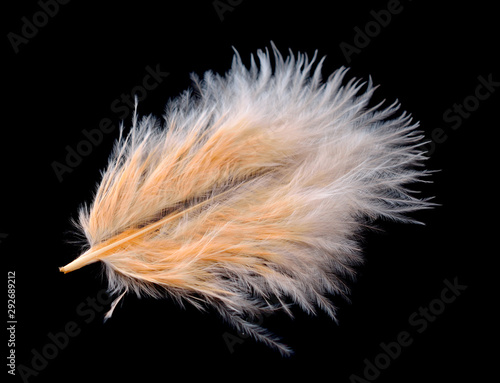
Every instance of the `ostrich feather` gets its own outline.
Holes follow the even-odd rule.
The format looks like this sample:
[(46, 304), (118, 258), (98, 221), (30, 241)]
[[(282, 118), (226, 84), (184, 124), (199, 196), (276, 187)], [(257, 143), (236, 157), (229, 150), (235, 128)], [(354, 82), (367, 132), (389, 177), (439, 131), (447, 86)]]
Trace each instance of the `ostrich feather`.
[(273, 60), (269, 51), (258, 51), (259, 66), (252, 55), (250, 68), (246, 68), (236, 51), (229, 73), (222, 76), (207, 72), (202, 79), (193, 76), (197, 92), (188, 91), (168, 103), (163, 121), (151, 116), (137, 118), (137, 102), (130, 133), (120, 135), (91, 205), (80, 210), (77, 225), (88, 241), (88, 250), (60, 270), (66, 273), (99, 260), (104, 265), (111, 293), (119, 296), (107, 314), (108, 318), (124, 294), (131, 291), (139, 296), (171, 297), (182, 303), (186, 301), (201, 309), (211, 306), (239, 331), (248, 334), (285, 354), (292, 351), (272, 334), (254, 323), (258, 315), (282, 309), (291, 315), (290, 304), (296, 304), (310, 314), (320, 308), (335, 320), (336, 310), (329, 297), (336, 295), (348, 296), (348, 282), (363, 259), (357, 243), (361, 229), (380, 218), (412, 223), (406, 213), (431, 206), (428, 199), (417, 199), (406, 186), (427, 173), (421, 166), (425, 157), (420, 147), (423, 143), (416, 124), (406, 113), (395, 116), (399, 104), (368, 106), (375, 88), (370, 79), (363, 83), (354, 79), (344, 82), (347, 68), (340, 68), (323, 82), (321, 78), (322, 59), (316, 64), (316, 53), (310, 61), (305, 54), (289, 55), (285, 60), (273, 44)]

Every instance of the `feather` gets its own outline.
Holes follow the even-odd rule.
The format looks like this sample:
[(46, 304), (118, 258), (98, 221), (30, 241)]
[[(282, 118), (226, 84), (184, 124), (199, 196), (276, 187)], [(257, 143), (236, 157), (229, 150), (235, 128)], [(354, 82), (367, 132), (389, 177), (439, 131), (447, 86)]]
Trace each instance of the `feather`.
[(289, 304), (295, 304), (313, 315), (319, 307), (335, 320), (336, 310), (329, 297), (336, 295), (348, 296), (347, 282), (355, 276), (355, 267), (363, 261), (357, 242), (361, 230), (379, 218), (413, 223), (406, 213), (432, 206), (428, 199), (417, 199), (406, 186), (429, 173), (421, 166), (425, 157), (420, 148), (424, 143), (415, 123), (406, 113), (394, 116), (399, 107), (397, 102), (388, 107), (368, 107), (374, 88), (371, 78), (365, 83), (352, 79), (343, 84), (347, 69), (342, 67), (323, 82), (321, 78), (322, 58), (316, 66), (316, 53), (310, 61), (305, 54), (289, 55), (285, 60), (273, 44), (274, 65), (269, 51), (258, 51), (259, 66), (252, 55), (250, 68), (246, 68), (236, 50), (230, 71), (224, 77), (207, 71), (202, 80), (193, 75), (196, 93), (188, 91), (168, 103), (163, 122), (150, 115), (138, 120), (136, 107), (130, 132), (124, 136), (123, 126), (90, 207), (82, 206), (76, 225), (88, 242), (88, 250), (60, 270), (67, 273), (99, 260), (104, 265), (111, 293), (119, 296), (112, 306), (108, 318), (125, 293), (132, 292), (139, 296), (170, 297), (182, 304), (188, 302), (201, 309), (212, 307), (237, 330), (248, 334), (287, 355), (292, 351), (276, 337), (251, 321), (262, 314), (283, 310), (291, 315)]

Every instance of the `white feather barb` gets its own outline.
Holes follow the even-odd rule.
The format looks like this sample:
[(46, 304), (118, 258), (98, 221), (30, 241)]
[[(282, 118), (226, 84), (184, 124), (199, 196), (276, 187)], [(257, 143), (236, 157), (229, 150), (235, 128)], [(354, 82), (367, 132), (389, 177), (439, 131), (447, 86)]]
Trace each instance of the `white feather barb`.
[(310, 60), (302, 54), (284, 59), (273, 44), (274, 68), (269, 52), (258, 51), (259, 67), (252, 56), (250, 68), (246, 68), (236, 52), (230, 71), (223, 77), (207, 71), (202, 80), (195, 77), (197, 96), (188, 91), (169, 103), (162, 123), (150, 115), (139, 120), (134, 112), (133, 126), (127, 136), (120, 135), (91, 205), (80, 210), (78, 226), (88, 240), (89, 250), (60, 270), (67, 273), (98, 260), (105, 265), (111, 294), (121, 294), (112, 306), (108, 318), (125, 292), (156, 297), (171, 296), (180, 302), (187, 301), (200, 308), (211, 305), (238, 330), (247, 333), (286, 354), (292, 350), (250, 320), (261, 313), (282, 309), (290, 313), (285, 302), (294, 303), (311, 314), (319, 307), (335, 319), (335, 309), (327, 296), (349, 294), (345, 281), (355, 276), (354, 267), (363, 260), (355, 239), (361, 228), (378, 218), (409, 222), (407, 213), (432, 206), (429, 200), (415, 198), (406, 186), (428, 173), (420, 167), (425, 157), (421, 150), (422, 138), (408, 114), (394, 115), (400, 105), (367, 107), (375, 88), (370, 80), (366, 84), (353, 79), (343, 84), (347, 69), (341, 67), (323, 83), (321, 79), (322, 60), (314, 67), (316, 55)]

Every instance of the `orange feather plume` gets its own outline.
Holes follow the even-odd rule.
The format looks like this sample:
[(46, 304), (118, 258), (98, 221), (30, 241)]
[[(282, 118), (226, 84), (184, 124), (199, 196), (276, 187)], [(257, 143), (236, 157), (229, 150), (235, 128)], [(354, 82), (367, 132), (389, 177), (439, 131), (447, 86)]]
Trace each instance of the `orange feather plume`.
[(362, 261), (355, 237), (363, 226), (380, 217), (410, 222), (405, 213), (431, 206), (429, 201), (415, 198), (405, 186), (428, 173), (418, 167), (425, 157), (421, 151), (422, 137), (405, 114), (392, 118), (398, 106), (367, 108), (374, 89), (371, 80), (364, 84), (354, 80), (342, 85), (347, 69), (341, 68), (325, 81), (321, 81), (321, 61), (312, 71), (316, 56), (310, 61), (302, 54), (284, 59), (273, 45), (275, 64), (273, 69), (269, 52), (259, 51), (260, 69), (252, 56), (250, 69), (246, 69), (237, 53), (230, 71), (223, 77), (207, 72), (202, 80), (194, 78), (198, 93), (195, 97), (189, 91), (168, 104), (163, 124), (150, 115), (139, 120), (135, 111), (132, 129), (127, 136), (120, 135), (91, 205), (81, 209), (77, 226), (88, 240), (89, 249), (60, 270), (67, 273), (100, 260), (106, 269), (110, 293), (118, 295), (107, 317), (126, 292), (156, 297), (170, 296), (180, 301), (187, 301), (200, 308), (211, 305), (238, 330), (247, 333), (286, 354), (292, 351), (274, 336), (251, 321), (261, 313), (282, 309), (291, 314), (288, 305), (291, 301), (312, 314), (319, 307), (335, 319), (335, 309), (327, 295), (349, 293), (344, 280), (354, 277), (354, 266)]

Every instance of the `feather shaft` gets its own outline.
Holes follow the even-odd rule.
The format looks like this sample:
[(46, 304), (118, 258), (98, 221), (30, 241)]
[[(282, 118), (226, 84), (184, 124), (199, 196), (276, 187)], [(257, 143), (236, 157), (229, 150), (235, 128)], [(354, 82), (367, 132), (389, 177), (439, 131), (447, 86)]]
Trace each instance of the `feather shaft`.
[(65, 274), (79, 269), (87, 265), (100, 260), (116, 248), (124, 245), (163, 226), (167, 223), (180, 218), (184, 215), (198, 209), (202, 208), (203, 206), (214, 202), (214, 200), (235, 191), (234, 189), (239, 188), (245, 184), (241, 184), (234, 188), (222, 192), (210, 198), (198, 203), (191, 207), (173, 215), (169, 215), (133, 233), (128, 234), (122, 238), (113, 237), (109, 244), (102, 247), (98, 247), (93, 250), (89, 250), (65, 266), (59, 268), (59, 270)]

